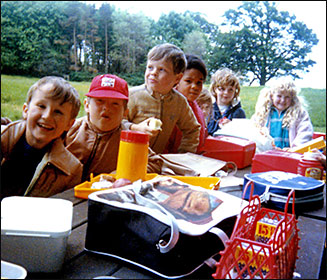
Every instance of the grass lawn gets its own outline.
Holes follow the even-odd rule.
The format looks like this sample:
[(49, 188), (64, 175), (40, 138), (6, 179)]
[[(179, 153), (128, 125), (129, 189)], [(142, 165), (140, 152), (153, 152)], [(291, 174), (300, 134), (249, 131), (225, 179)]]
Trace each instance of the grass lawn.
[[(37, 78), (30, 78), (19, 76), (1, 75), (1, 116), (10, 118), (13, 121), (21, 118), (23, 104), (25, 100), (29, 87), (39, 79)], [(326, 89), (321, 89), (303, 88), (300, 93), (304, 98), (308, 106), (307, 109), (316, 132), (322, 132), (326, 133)], [(250, 118), (253, 114), (255, 110), (255, 106), (260, 90), (264, 87), (256, 87), (242, 86), (240, 94), (243, 109), (245, 110), (247, 118)], [(85, 94), (89, 91), (90, 82), (70, 82), (76, 89), (79, 92), (82, 104), (84, 100)], [(78, 117), (85, 115), (83, 104), (79, 113)]]

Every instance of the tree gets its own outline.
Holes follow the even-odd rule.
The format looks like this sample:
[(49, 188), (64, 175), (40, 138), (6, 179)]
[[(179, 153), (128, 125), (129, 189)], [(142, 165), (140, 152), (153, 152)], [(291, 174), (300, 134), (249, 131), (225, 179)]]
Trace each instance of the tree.
[(165, 43), (165, 42), (174, 44), (179, 47), (182, 47), (182, 43), (185, 35), (197, 29), (200, 31), (198, 24), (187, 14), (183, 15), (175, 12), (170, 12), (168, 15), (162, 14), (159, 19), (154, 25), (154, 29), (153, 31), (154, 37), (157, 43)]
[(205, 56), (207, 52), (207, 46), (204, 33), (196, 30), (193, 31), (185, 35), (182, 47), (185, 53), (190, 54), (196, 55), (203, 59), (204, 59)]
[[(304, 23), (296, 21), (294, 16), (290, 16), (288, 12), (279, 12), (276, 8), (276, 3), (268, 1), (244, 1), (242, 5), (236, 10), (227, 10), (224, 15), (228, 23), (233, 30), (228, 33), (227, 40), (225, 35), (217, 40), (219, 46), (225, 50), (225, 56), (220, 58), (223, 62), (228, 56), (230, 60), (229, 64), (231, 68), (241, 67), (241, 71), (247, 73), (251, 73), (253, 78), (250, 84), (255, 80), (259, 81), (260, 85), (263, 85), (272, 78), (287, 75), (300, 79), (299, 72), (305, 71), (308, 72), (308, 68), (316, 63), (306, 57), (311, 51), (312, 47), (318, 43), (317, 37)], [(216, 63), (221, 65), (219, 58)]]
[(123, 78), (132, 77), (131, 84), (138, 83), (142, 83), (144, 80), (144, 75), (147, 51), (152, 47), (152, 43), (150, 33), (150, 29), (151, 21), (141, 14), (132, 14), (122, 11), (117, 11), (114, 15), (113, 33), (114, 35), (113, 51), (111, 52), (112, 66), (113, 73), (119, 73)]

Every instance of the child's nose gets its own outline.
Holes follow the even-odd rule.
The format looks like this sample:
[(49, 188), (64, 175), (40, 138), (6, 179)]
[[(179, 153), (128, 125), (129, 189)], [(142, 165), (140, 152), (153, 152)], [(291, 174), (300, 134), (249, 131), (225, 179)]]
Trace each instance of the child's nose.
[(42, 116), (44, 119), (50, 118), (52, 113), (51, 114), (51, 110), (52, 109), (48, 108), (44, 110)]

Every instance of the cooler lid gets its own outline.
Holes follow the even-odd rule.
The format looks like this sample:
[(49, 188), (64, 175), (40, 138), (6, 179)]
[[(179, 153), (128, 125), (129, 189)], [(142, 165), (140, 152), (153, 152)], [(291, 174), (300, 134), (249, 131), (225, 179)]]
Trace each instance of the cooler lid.
[(1, 235), (18, 235), (58, 237), (69, 234), (71, 230), (73, 209), (72, 202), (63, 199), (55, 198), (25, 197), (13, 196), (4, 198), (1, 202)]
[(282, 189), (306, 190), (315, 189), (324, 185), (324, 182), (322, 181), (300, 175), (287, 172), (279, 171), (268, 171), (264, 172), (247, 174), (243, 175), (246, 179), (266, 186), (270, 186), (277, 187)]

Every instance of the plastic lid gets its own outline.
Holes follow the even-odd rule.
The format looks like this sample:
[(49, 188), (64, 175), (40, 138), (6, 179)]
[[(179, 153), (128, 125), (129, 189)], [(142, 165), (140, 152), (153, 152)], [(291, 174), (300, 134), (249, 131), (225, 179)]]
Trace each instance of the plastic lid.
[(136, 131), (124, 130), (122, 131), (121, 132), (121, 136), (120, 140), (127, 142), (145, 144), (149, 144), (149, 135), (145, 133)]
[(17, 233), (22, 235), (26, 233), (38, 235), (39, 234), (47, 234), (53, 237), (57, 237), (65, 235), (71, 231), (73, 207), (72, 202), (63, 199), (55, 198), (27, 197), (12, 196), (4, 198), (1, 202), (1, 234), (10, 232), (13, 233)]

